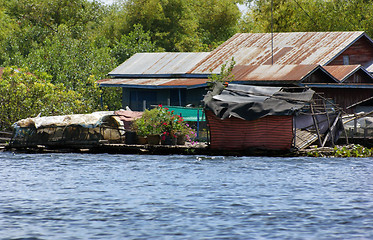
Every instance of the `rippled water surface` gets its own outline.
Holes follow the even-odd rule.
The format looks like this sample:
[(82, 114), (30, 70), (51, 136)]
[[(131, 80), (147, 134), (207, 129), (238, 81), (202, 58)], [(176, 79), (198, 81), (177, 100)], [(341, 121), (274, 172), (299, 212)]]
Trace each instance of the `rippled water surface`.
[(168, 156), (89, 154), (24, 154), (0, 153), (0, 239), (373, 239), (373, 159), (335, 158), (285, 158), (239, 157)]

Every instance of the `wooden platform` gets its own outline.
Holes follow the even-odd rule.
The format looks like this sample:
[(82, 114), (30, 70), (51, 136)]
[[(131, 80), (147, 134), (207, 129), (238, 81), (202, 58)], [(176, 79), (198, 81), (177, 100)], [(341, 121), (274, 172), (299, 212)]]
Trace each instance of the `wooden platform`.
[(309, 132), (309, 131), (297, 129), (296, 132), (295, 145), (296, 149), (297, 149), (301, 150), (306, 148), (315, 142), (318, 138), (317, 134)]
[(181, 155), (201, 155), (224, 156), (291, 156), (295, 153), (290, 150), (277, 151), (264, 149), (250, 149), (229, 151), (225, 150), (212, 150), (207, 143), (199, 143), (195, 144), (187, 143), (184, 145), (151, 145), (147, 144), (143, 145), (133, 144), (111, 143), (104, 143), (106, 142), (92, 145), (82, 144), (56, 145), (44, 146), (46, 145), (38, 145), (8, 146), (4, 149), (7, 151), (34, 153), (91, 153), (93, 154), (98, 153), (121, 154), (137, 154), (160, 155), (180, 154)]

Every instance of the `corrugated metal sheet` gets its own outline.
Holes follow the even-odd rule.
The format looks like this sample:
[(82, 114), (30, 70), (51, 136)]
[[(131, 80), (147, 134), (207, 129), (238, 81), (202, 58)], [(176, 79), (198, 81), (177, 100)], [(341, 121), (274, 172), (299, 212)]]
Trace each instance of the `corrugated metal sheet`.
[(100, 86), (107, 87), (131, 87), (152, 88), (178, 88), (182, 87), (189, 88), (201, 86), (205, 85), (208, 80), (207, 78), (116, 78), (112, 79), (105, 79), (97, 81)]
[[(353, 74), (360, 70), (365, 72), (373, 81), (373, 77), (359, 65), (335, 65), (331, 66), (309, 65), (276, 65), (237, 65), (233, 68), (232, 73), (234, 76), (234, 82), (244, 82), (248, 81), (255, 82), (301, 82), (304, 78), (309, 76), (316, 71), (320, 69), (329, 74), (331, 81), (343, 82)], [(132, 87), (165, 88), (184, 87), (189, 88), (205, 86), (209, 78), (114, 78), (112, 79), (107, 79), (99, 80), (98, 83), (102, 86)], [(317, 84), (317, 82), (307, 83), (308, 84)], [(320, 81), (319, 84), (323, 84)]]
[(206, 113), (211, 135), (210, 144), (211, 149), (228, 150), (246, 150), (250, 148), (256, 148), (272, 150), (288, 150), (291, 148), (293, 139), (293, 116), (268, 116), (252, 121), (247, 121), (236, 118), (230, 118), (222, 120), (215, 116), (211, 111), (207, 110)]
[(373, 73), (373, 63), (370, 64), (370, 65), (366, 67), (366, 70), (371, 73)]
[(362, 67), (359, 65), (334, 65), (332, 66), (323, 66), (323, 68), (327, 71), (334, 77), (341, 82), (342, 82), (345, 80), (354, 73)]
[[(365, 36), (364, 32), (359, 31), (357, 32), (308, 32), (276, 33), (273, 34), (273, 56), (274, 64), (285, 65), (291, 65), (295, 64), (310, 65), (315, 64), (322, 65), (326, 64), (337, 56), (353, 43), (363, 36)], [(220, 66), (233, 57), (238, 65), (254, 65), (271, 64), (272, 60), (271, 40), (271, 33), (241, 33), (235, 35), (217, 48), (210, 55), (195, 66), (190, 72), (195, 74), (202, 73), (209, 73), (211, 69), (215, 73), (220, 73)]]
[(109, 75), (114, 76), (140, 74), (180, 74), (184, 74), (188, 71), (209, 54), (208, 52), (188, 53), (183, 52), (179, 53), (164, 52), (162, 53), (138, 53), (134, 55), (109, 73)]
[(296, 82), (297, 81), (301, 81), (305, 77), (314, 71), (321, 67), (317, 65), (236, 65), (232, 71), (235, 81), (292, 81)]

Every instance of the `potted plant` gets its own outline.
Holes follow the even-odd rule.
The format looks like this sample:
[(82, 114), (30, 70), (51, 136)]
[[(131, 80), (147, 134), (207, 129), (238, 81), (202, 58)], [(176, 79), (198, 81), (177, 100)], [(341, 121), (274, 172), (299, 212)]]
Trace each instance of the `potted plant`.
[(147, 139), (147, 143), (150, 144), (155, 145), (160, 143), (160, 136), (162, 133), (162, 129), (161, 125), (162, 121), (162, 115), (159, 108), (155, 108), (150, 110), (145, 110), (141, 118), (135, 120), (133, 124), (133, 128), (141, 138), (141, 136)]
[[(176, 144), (176, 139), (180, 138), (179, 144), (185, 144), (185, 138), (190, 141), (194, 136), (190, 135), (194, 133), (194, 131), (184, 120), (182, 117), (176, 114), (172, 111), (170, 112), (168, 108), (164, 108), (161, 104), (158, 107), (150, 110), (145, 110), (141, 118), (134, 121), (133, 127), (136, 131), (139, 136), (147, 136), (149, 145), (149, 140), (154, 137), (155, 138), (161, 138), (162, 145), (163, 144), (173, 145)], [(159, 140), (155, 140), (155, 141), (159, 143)]]
[(142, 145), (147, 144), (147, 138), (146, 136), (148, 135), (149, 131), (144, 118), (139, 118), (135, 120), (132, 126), (132, 129), (135, 130), (135, 131), (137, 135), (137, 142)]

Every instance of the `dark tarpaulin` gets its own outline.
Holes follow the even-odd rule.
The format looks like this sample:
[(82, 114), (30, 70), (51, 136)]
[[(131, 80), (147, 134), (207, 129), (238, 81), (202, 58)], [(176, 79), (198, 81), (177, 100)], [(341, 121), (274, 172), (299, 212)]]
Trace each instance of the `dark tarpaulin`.
[(269, 87), (233, 84), (229, 84), (226, 88), (220, 83), (216, 83), (212, 91), (208, 92), (203, 100), (205, 107), (210, 110), (218, 117), (222, 119), (233, 117), (249, 121), (272, 115), (292, 115), (296, 111), (300, 109), (310, 102), (315, 92), (309, 89), (306, 89), (302, 92), (287, 92), (281, 87)]

